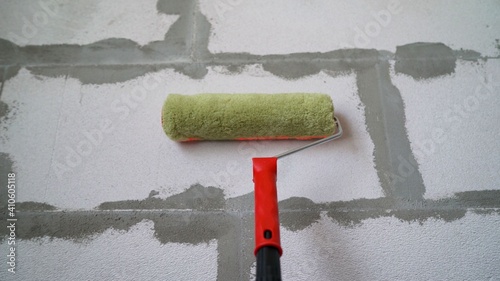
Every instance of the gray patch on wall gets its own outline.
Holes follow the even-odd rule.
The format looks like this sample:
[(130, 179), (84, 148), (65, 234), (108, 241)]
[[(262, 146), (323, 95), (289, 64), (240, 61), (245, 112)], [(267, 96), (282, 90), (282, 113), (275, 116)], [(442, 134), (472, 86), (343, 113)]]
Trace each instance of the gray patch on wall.
[(52, 211), (57, 210), (57, 208), (49, 204), (45, 203), (31, 201), (28, 201), (24, 202), (19, 202), (16, 207), (18, 211)]
[[(20, 67), (16, 66), (11, 66), (9, 67), (0, 67), (0, 125), (3, 130), (8, 130), (8, 128), (5, 124), (9, 119), (9, 114), (13, 108), (9, 107), (9, 105), (2, 100), (2, 95), (4, 90), (5, 84), (6, 81), (11, 78), (15, 76), (16, 76), (19, 71)], [(5, 138), (7, 138), (6, 135)]]
[(224, 193), (222, 189), (214, 187), (204, 187), (199, 184), (194, 184), (183, 192), (178, 194), (173, 195), (165, 199), (157, 198), (151, 195), (147, 198), (142, 200), (131, 200), (112, 202), (106, 202), (99, 205), (97, 209), (104, 210), (136, 209), (181, 209), (204, 210), (222, 210), (225, 204), (224, 199)]
[[(17, 75), (20, 69), (20, 66), (15, 65), (13, 66), (0, 67), (0, 82), (2, 82), (2, 83)], [(1, 48), (0, 46), (0, 50), (2, 50)], [(1, 38), (0, 41), (2, 40)]]
[(124, 82), (147, 74), (156, 72), (168, 67), (167, 65), (105, 65), (97, 68), (94, 66), (79, 66), (69, 67), (65, 66), (35, 67), (26, 67), (33, 75), (36, 75), (54, 78), (68, 76), (79, 80), (83, 84), (105, 84), (112, 80), (115, 83)]
[[(280, 216), (280, 221), (281, 225), (289, 230), (294, 231), (302, 230), (316, 222), (320, 220), (320, 212), (321, 208), (311, 200), (303, 197), (292, 197), (279, 202), (279, 207), (281, 211)], [(292, 210), (298, 210), (296, 211), (290, 211)]]
[(441, 43), (421, 43), (413, 43), (397, 47), (395, 56), (396, 60), (395, 69), (396, 73), (401, 73), (409, 75), (418, 80), (432, 78), (453, 73), (456, 66), (456, 57), (451, 48)]
[[(18, 60), (20, 59), (20, 55), (18, 54), (19, 50), (19, 46), (18, 46), (10, 41), (5, 39), (0, 38), (0, 67), (2, 67), (10, 65), (15, 65), (19, 63)], [(3, 74), (2, 77), (3, 79)]]

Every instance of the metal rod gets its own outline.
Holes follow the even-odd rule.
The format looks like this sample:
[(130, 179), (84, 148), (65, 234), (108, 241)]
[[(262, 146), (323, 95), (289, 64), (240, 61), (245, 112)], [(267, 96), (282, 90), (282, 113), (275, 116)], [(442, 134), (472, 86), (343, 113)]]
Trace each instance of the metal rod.
[(336, 124), (337, 129), (335, 134), (331, 136), (318, 140), (303, 146), (295, 148), (275, 156), (275, 157), (279, 159), (292, 154), (303, 150), (308, 148), (328, 142), (339, 138), (342, 136), (343, 132), (340, 122), (337, 117), (334, 117), (334, 121)]

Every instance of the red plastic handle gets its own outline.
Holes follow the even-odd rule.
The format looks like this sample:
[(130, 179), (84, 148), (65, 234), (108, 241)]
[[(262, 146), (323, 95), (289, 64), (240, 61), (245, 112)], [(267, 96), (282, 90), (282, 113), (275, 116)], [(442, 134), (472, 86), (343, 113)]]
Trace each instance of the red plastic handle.
[(255, 256), (259, 249), (266, 246), (271, 246), (277, 248), (281, 257), (282, 253), (282, 249), (280, 244), (279, 217), (276, 185), (277, 175), (277, 157), (271, 157), (269, 158), (253, 158), (253, 179), (255, 187), (254, 193), (255, 197), (255, 238), (256, 246), (254, 252)]

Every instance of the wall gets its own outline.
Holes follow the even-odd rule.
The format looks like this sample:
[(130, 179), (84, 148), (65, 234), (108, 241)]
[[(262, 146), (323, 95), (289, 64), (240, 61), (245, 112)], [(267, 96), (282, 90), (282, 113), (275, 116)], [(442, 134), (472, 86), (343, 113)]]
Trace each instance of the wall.
[(161, 130), (160, 115), (162, 104), (169, 93), (191, 94), (212, 92), (243, 93), (320, 92), (331, 96), (345, 132), (343, 138), (278, 161), (278, 182), (283, 254), (281, 261), (283, 280), (500, 280), (500, 211), (500, 147), (498, 143), (500, 55), (500, 6), (498, 2), (401, 1), (277, 1), (273, 2), (233, 0), (201, 1), (88, 1), (77, 3), (62, 0), (6, 1), (0, 3), (0, 142), (2, 219), (9, 226), (7, 175), (14, 171), (16, 188), (15, 275), (8, 271), (10, 229), (1, 229), (1, 280), (254, 280), (255, 270), (253, 251), (253, 191), (251, 157), (272, 156), (304, 143), (295, 141), (173, 143)]

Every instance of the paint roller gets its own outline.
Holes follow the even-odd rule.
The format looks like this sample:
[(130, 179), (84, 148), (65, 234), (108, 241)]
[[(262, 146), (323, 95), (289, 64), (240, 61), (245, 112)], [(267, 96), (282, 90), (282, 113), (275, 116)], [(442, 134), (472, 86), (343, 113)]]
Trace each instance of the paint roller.
[(182, 142), (208, 140), (270, 140), (293, 139), (302, 140), (319, 139), (273, 157), (261, 157), (252, 159), (255, 203), (255, 246), (254, 253), (257, 261), (256, 280), (281, 280), (280, 258), (282, 254), (280, 241), (279, 218), (276, 183), (277, 177), (277, 160), (307, 148), (339, 138), (342, 134), (342, 128), (339, 121), (334, 115), (334, 107), (329, 95), (315, 93), (285, 93), (281, 94), (204, 94), (190, 95), (170, 94), (163, 105), (162, 114), (162, 126), (167, 136), (172, 140)]

